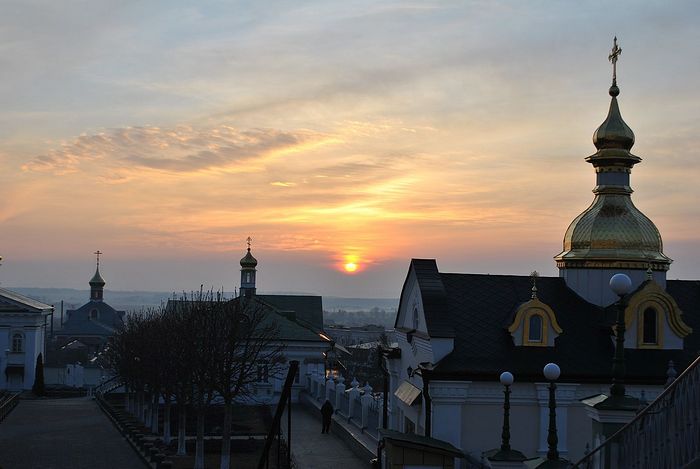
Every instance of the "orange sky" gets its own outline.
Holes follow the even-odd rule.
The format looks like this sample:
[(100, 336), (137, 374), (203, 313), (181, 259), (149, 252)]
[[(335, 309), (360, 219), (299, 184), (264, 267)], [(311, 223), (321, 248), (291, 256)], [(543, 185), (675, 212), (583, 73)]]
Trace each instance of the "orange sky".
[[(697, 47), (698, 6), (688, 1), (684, 8), (607, 6), (603, 18), (593, 2), (570, 7), (506, 2), (396, 2), (329, 2), (234, 6), (124, 3), (117, 12), (100, 3), (59, 9), (51, 4), (14, 4), (0, 22), (0, 67), (9, 72), (0, 76), (0, 253), (4, 258), (0, 281), (11, 286), (84, 287), (90, 276), (94, 249), (102, 249), (108, 289), (183, 290), (203, 284), (231, 289), (238, 283), (237, 263), (249, 234), (260, 263), (259, 288), (268, 291), (298, 291), (347, 296), (398, 296), (410, 257), (435, 257), (444, 271), (557, 274), (553, 261), (568, 223), (592, 201), (593, 169), (582, 160), (594, 151), (590, 135), (607, 114), (610, 67), (606, 59), (615, 32), (623, 49), (619, 70), (621, 112), (638, 137), (634, 152), (645, 160), (633, 171), (634, 202), (659, 226), (673, 264), (670, 277), (698, 278), (698, 156), (700, 54)], [(341, 272), (348, 261), (358, 265), (352, 276)]]

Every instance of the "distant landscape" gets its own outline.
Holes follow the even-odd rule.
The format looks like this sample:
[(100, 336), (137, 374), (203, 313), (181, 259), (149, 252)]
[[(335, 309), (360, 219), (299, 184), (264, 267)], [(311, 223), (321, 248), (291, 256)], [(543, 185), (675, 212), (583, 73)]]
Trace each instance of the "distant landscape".
[[(370, 324), (382, 325), (389, 328), (393, 327), (395, 317), (398, 306), (398, 298), (352, 298), (323, 296), (324, 320), (326, 324), (339, 324), (349, 326), (360, 326)], [(54, 319), (57, 324), (60, 318), (61, 300), (65, 310), (77, 308), (86, 302), (89, 297), (89, 290), (85, 290), (61, 288), (45, 288), (11, 287), (12, 290), (56, 307)], [(130, 312), (157, 307), (171, 298), (180, 296), (182, 293), (142, 291), (117, 291), (105, 290), (105, 301), (118, 310), (123, 310)], [(226, 296), (233, 296), (233, 292), (226, 292)], [(268, 294), (274, 294), (280, 292), (260, 292)]]

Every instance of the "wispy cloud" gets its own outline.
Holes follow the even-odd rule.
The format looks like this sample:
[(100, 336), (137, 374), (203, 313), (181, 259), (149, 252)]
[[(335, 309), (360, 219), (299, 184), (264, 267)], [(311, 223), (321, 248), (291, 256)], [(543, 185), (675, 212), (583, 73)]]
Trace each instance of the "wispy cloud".
[[(103, 170), (108, 171), (118, 168), (125, 169), (150, 169), (174, 173), (226, 168), (268, 156), (272, 153), (291, 149), (297, 146), (324, 138), (323, 134), (307, 131), (282, 131), (274, 129), (258, 129), (242, 130), (227, 126), (204, 129), (185, 126), (179, 126), (174, 128), (144, 127), (132, 127), (107, 130), (98, 134), (81, 136), (33, 159), (21, 168), (27, 171), (45, 171), (60, 175), (78, 171), (82, 165), (98, 161)], [(105, 176), (118, 179), (120, 176)]]

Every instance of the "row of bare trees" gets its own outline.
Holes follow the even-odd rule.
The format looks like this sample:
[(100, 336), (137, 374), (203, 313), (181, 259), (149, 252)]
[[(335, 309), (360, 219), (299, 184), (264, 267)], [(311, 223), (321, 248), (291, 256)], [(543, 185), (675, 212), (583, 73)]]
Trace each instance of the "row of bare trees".
[(129, 315), (123, 326), (112, 338), (106, 354), (109, 365), (123, 380), (127, 389), (126, 398), (128, 408), (155, 433), (159, 434), (158, 404), (164, 403), (163, 441), (168, 446), (171, 442), (171, 406), (175, 405), (178, 417), (177, 455), (186, 455), (186, 439), (187, 407), (194, 408), (196, 415), (195, 469), (204, 469), (204, 449), (205, 413), (211, 404), (223, 405), (224, 419), (222, 430), (221, 469), (229, 469), (233, 403), (252, 400), (253, 383), (258, 380), (258, 366), (265, 365), (271, 378), (279, 373), (284, 365), (283, 349), (274, 315), (267, 312), (262, 303), (246, 298), (225, 299), (221, 293), (201, 291), (173, 300), (159, 308)]

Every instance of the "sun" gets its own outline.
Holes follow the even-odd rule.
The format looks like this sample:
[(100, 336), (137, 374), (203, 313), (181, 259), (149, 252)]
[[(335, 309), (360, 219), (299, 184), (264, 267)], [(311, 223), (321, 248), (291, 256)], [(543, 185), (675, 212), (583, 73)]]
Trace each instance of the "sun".
[(354, 262), (348, 262), (344, 264), (344, 268), (346, 272), (351, 273), (356, 271), (358, 267), (358, 265)]

